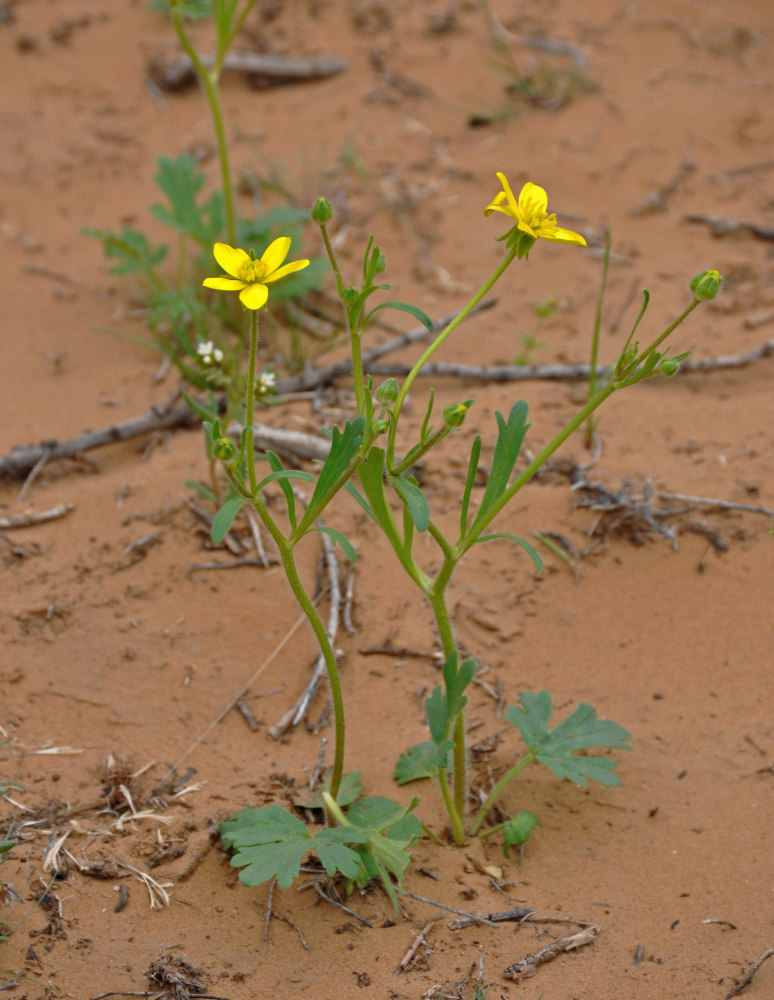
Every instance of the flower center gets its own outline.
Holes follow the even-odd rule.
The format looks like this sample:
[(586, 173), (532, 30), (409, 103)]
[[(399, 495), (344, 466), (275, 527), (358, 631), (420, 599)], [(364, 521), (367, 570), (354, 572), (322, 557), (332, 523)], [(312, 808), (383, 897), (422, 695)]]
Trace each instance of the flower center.
[(248, 284), (261, 282), (266, 274), (266, 266), (261, 260), (248, 260), (241, 265), (239, 271), (239, 278)]

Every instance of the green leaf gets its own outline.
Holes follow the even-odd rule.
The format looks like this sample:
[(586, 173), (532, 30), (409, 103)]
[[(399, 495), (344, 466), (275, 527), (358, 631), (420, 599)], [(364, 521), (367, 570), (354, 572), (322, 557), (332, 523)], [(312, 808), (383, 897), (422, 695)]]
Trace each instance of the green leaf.
[(415, 525), (419, 531), (426, 531), (430, 521), (430, 510), (429, 505), (414, 477), (408, 478), (390, 475), (388, 479), (409, 511)]
[(522, 547), (529, 554), (538, 570), (542, 571), (543, 567), (543, 563), (540, 557), (532, 545), (527, 541), (519, 536), (508, 533), (493, 533), (484, 536), (480, 536), (475, 540), (474, 544), (502, 538), (512, 540)]
[(447, 700), (442, 685), (439, 684), (435, 687), (425, 703), (428, 725), (433, 742), (437, 745), (441, 745), (448, 737), (449, 721), (449, 714), (447, 708)]
[[(177, 6), (181, 14), (184, 18), (195, 19), (202, 19), (212, 16), (212, 10), (211, 0), (175, 0)], [(172, 0), (151, 0), (149, 7), (152, 11), (165, 14), (169, 14)]]
[[(296, 528), (297, 520), (296, 516), (295, 497), (290, 482), (286, 479), (280, 479), (279, 484), (286, 501), (289, 521), (292, 529)], [(266, 454), (269, 464), (273, 472), (279, 472), (283, 470), (283, 466), (281, 460), (277, 454), (272, 451), (267, 449)]]
[(302, 470), (289, 470), (282, 469), (273, 472), (262, 479), (257, 485), (258, 492), (263, 489), (270, 483), (275, 481), (280, 483), (285, 480), (296, 479), (311, 482), (315, 481), (314, 475)]
[(205, 174), (199, 170), (193, 157), (186, 153), (175, 159), (162, 156), (157, 159), (158, 171), (154, 179), (169, 200), (169, 207), (159, 204), (151, 205), (151, 212), (157, 218), (198, 242), (203, 248), (211, 250), (212, 244), (223, 231), (225, 219), (222, 193), (214, 192), (206, 203), (200, 206), (196, 200), (205, 180)]
[(411, 813), (420, 800), (415, 798), (407, 808), (383, 797), (370, 797), (355, 803), (347, 813), (347, 822), (353, 825), (348, 830), (355, 828), (367, 837), (367, 843), (356, 849), (363, 865), (355, 880), (361, 887), (375, 877), (379, 877), (396, 910), (398, 909), (398, 902), (390, 876), (394, 876), (400, 886), (410, 861), (408, 848), (421, 837), (422, 829), (419, 820)]
[(307, 530), (327, 503), (328, 495), (343, 476), (362, 443), (365, 426), (365, 418), (361, 415), (353, 421), (346, 423), (343, 434), (338, 427), (333, 427), (330, 442), (330, 451), (320, 471), (312, 497), (298, 530), (302, 533)]
[(180, 390), (183, 398), (189, 409), (204, 421), (213, 421), (217, 419), (218, 415), (217, 405), (213, 404), (213, 408), (204, 405), (188, 394), (185, 390)]
[(408, 313), (413, 316), (432, 333), (435, 328), (434, 323), (424, 311), (417, 307), (407, 303), (394, 301), (379, 304), (370, 312), (366, 320), (366, 324), (378, 311), (390, 308)]
[(216, 514), (211, 527), (211, 536), (212, 542), (216, 545), (220, 545), (233, 524), (233, 522), (239, 511), (246, 502), (245, 498), (237, 496), (225, 501), (225, 502)]
[(462, 499), (460, 519), (460, 536), (464, 537), (467, 531), (468, 512), (472, 490), (475, 483), (482, 443), (481, 437), (477, 434), (472, 443), (467, 475)]
[(232, 866), (241, 868), (240, 881), (249, 886), (261, 884), (275, 877), (282, 888), (288, 888), (299, 874), (300, 866), (309, 851), (315, 849), (329, 875), (339, 871), (352, 879), (360, 869), (359, 856), (346, 843), (366, 843), (368, 836), (356, 829), (344, 828), (325, 829), (311, 837), (304, 823), (273, 802), (269, 807), (245, 809), (221, 825), (220, 830), (224, 849), (235, 851), (231, 861)]
[[(362, 792), (363, 787), (359, 770), (343, 774), (336, 800), (337, 804), (342, 807), (349, 806), (358, 799)], [(332, 774), (332, 767), (324, 773), (320, 790), (310, 799), (294, 800), (294, 805), (308, 809), (324, 809), (324, 802), (321, 795), (322, 791), (329, 791)]]
[(491, 464), (490, 474), (478, 512), (473, 522), (471, 532), (486, 522), (488, 513), (502, 496), (507, 488), (511, 474), (521, 449), (523, 441), (529, 426), (526, 422), (528, 407), (525, 401), (518, 401), (511, 409), (507, 422), (500, 412), (495, 412), (498, 426), (498, 437)]
[(353, 563), (357, 561), (357, 554), (355, 549), (346, 537), (340, 532), (328, 526), (318, 525), (311, 530), (325, 533), (332, 539), (335, 544), (339, 544), (349, 561)]
[(345, 488), (356, 501), (361, 506), (368, 516), (374, 520), (376, 520), (373, 509), (363, 495), (359, 492), (354, 484), (350, 480), (345, 483)]
[(357, 877), (361, 867), (361, 859), (358, 851), (348, 846), (349, 843), (357, 843), (366, 841), (366, 835), (360, 831), (354, 832), (348, 827), (325, 828), (316, 834), (313, 841), (313, 846), (327, 874), (332, 876), (339, 872), (349, 879)]
[(519, 812), (513, 819), (505, 823), (502, 830), (504, 836), (503, 853), (504, 857), (508, 857), (508, 849), (512, 846), (521, 846), (528, 840), (535, 826), (540, 823), (538, 816), (530, 811), (525, 810)]
[(168, 247), (164, 244), (152, 246), (143, 232), (126, 226), (118, 232), (82, 226), (81, 232), (102, 241), (104, 251), (107, 257), (119, 262), (109, 270), (111, 274), (124, 275), (141, 273), (156, 281), (154, 272), (156, 267), (167, 255)]
[(438, 746), (448, 739), (450, 730), (457, 715), (464, 709), (468, 699), (463, 693), (471, 682), (476, 670), (476, 661), (467, 657), (458, 668), (458, 655), (455, 650), (447, 659), (443, 667), (444, 686), (437, 685), (426, 702), (428, 724), (434, 743)]
[(215, 494), (205, 485), (195, 480), (189, 478), (184, 481), (184, 485), (193, 490), (203, 499), (209, 502), (214, 502), (216, 499)]
[(522, 692), (519, 699), (523, 708), (509, 707), (505, 712), (507, 719), (519, 728), (525, 743), (536, 760), (544, 764), (560, 779), (566, 778), (583, 787), (589, 778), (609, 787), (621, 784), (618, 776), (613, 773), (618, 763), (610, 758), (578, 755), (573, 751), (595, 748), (613, 748), (630, 750), (631, 734), (618, 724), (609, 720), (599, 720), (593, 706), (581, 703), (573, 713), (552, 731), (547, 727), (552, 713), (551, 695), (546, 691), (536, 693)]
[(438, 745), (432, 740), (417, 744), (412, 747), (399, 758), (394, 771), (394, 779), (398, 785), (402, 785), (412, 781), (431, 777), (438, 768), (445, 769), (448, 765), (448, 757), (454, 746), (453, 740), (447, 740)]
[(458, 667), (457, 663), (458, 659), (457, 653), (453, 652), (443, 666), (443, 673), (446, 690), (447, 708), (450, 720), (455, 718), (458, 713), (467, 705), (467, 698), (463, 697), (463, 693), (473, 680), (477, 666), (476, 661), (469, 657), (464, 660)]
[(365, 459), (358, 467), (357, 474), (370, 505), (371, 513), (373, 517), (387, 537), (394, 548), (400, 549), (402, 545), (390, 508), (385, 495), (383, 478), (385, 453), (383, 449), (376, 447), (372, 447)]

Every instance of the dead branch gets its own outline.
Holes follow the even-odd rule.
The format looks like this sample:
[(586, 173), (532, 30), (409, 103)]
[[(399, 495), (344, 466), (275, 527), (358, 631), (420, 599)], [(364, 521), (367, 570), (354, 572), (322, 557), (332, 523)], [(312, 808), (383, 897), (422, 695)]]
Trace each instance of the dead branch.
[(46, 511), (24, 513), (0, 518), (0, 529), (8, 530), (32, 526), (65, 517), (75, 509), (75, 505), (71, 503), (65, 503), (56, 506)]
[(733, 218), (725, 218), (699, 214), (689, 214), (684, 217), (687, 222), (696, 223), (703, 223), (709, 225), (712, 235), (717, 236), (723, 236), (727, 234), (746, 230), (761, 239), (774, 240), (774, 228), (761, 225), (757, 223), (738, 220)]
[[(522, 979), (536, 975), (538, 965), (552, 961), (561, 954), (573, 951), (592, 942), (600, 932), (600, 928), (593, 924), (587, 924), (578, 932), (561, 938), (526, 956), (504, 970), (504, 975), (519, 984)], [(538, 922), (536, 918), (532, 918), (532, 922)]]
[(422, 929), (416, 937), (400, 961), (393, 974), (396, 975), (401, 972), (406, 970), (415, 958), (420, 948), (424, 942), (430, 930), (434, 927), (435, 921), (429, 921)]
[[(539, 380), (559, 381), (588, 380), (592, 368), (587, 364), (469, 366), (443, 362), (437, 362), (423, 367), (423, 375), (429, 377), (450, 377), (481, 380), (489, 382), (505, 382)], [(677, 375), (748, 366), (774, 353), (774, 338), (747, 352), (704, 359), (688, 359), (680, 363)], [(369, 374), (405, 377), (412, 368), (408, 364), (387, 362), (368, 366)], [(609, 371), (608, 367), (599, 366), (595, 369), (597, 377), (604, 377)]]
[(732, 998), (740, 994), (751, 981), (754, 975), (765, 961), (774, 954), (774, 947), (764, 952), (753, 965), (737, 986), (732, 989), (723, 1000), (732, 1000)]
[[(522, 907), (514, 909), (487, 914), (487, 919), (493, 923), (509, 921), (516, 921), (520, 923), (534, 913), (534, 909), (527, 907)], [(468, 917), (453, 921), (448, 925), (452, 929), (459, 929), (480, 923), (479, 918), (471, 917)]]
[[(272, 54), (262, 54), (243, 50), (227, 52), (223, 61), (223, 68), (246, 73), (254, 77), (261, 78), (274, 85), (324, 78), (335, 75), (348, 69), (348, 62), (334, 57), (322, 56), (306, 58), (295, 58)], [(160, 60), (154, 60), (149, 68), (152, 79), (162, 90), (177, 91), (193, 84), (196, 78), (192, 61), (186, 54), (180, 54), (171, 61), (165, 63)], [(213, 56), (205, 55), (200, 58), (205, 67), (210, 68), (213, 64)]]
[[(0, 459), (0, 480), (25, 478), (36, 466), (64, 458), (77, 458), (81, 453), (103, 446), (162, 430), (197, 427), (201, 421), (186, 405), (170, 408), (167, 403), (152, 407), (144, 414), (96, 431), (86, 431), (66, 441), (46, 440), (37, 445), (19, 446)], [(570, 381), (588, 379), (591, 370), (588, 364), (519, 366), (515, 365), (471, 366), (441, 362), (425, 366), (424, 376), (476, 379), (488, 382), (510, 382), (536, 380)], [(270, 448), (310, 459), (325, 459), (329, 446), (325, 439), (259, 424), (255, 424), (255, 443), (258, 448)], [(677, 375), (748, 366), (774, 353), (774, 338), (745, 353), (682, 362)], [(363, 357), (368, 374), (406, 376), (412, 366), (404, 363), (370, 363), (375, 359), (429, 336), (424, 326), (377, 346)], [(351, 372), (351, 361), (343, 361), (317, 370), (313, 369), (277, 382), (278, 394), (312, 390)], [(433, 329), (442, 329), (453, 315), (438, 322)], [(495, 300), (479, 304), (478, 310), (491, 307)], [(602, 378), (608, 370), (599, 365), (597, 375)]]
[[(144, 414), (96, 431), (89, 430), (64, 442), (59, 442), (54, 439), (44, 441), (37, 445), (16, 447), (0, 460), (0, 480), (25, 477), (42, 461), (49, 462), (64, 458), (74, 458), (83, 452), (105, 445), (124, 441), (144, 434), (181, 427), (196, 427), (200, 421), (187, 406), (172, 407), (170, 400), (165, 403), (154, 405)], [(177, 391), (171, 399), (178, 399)]]

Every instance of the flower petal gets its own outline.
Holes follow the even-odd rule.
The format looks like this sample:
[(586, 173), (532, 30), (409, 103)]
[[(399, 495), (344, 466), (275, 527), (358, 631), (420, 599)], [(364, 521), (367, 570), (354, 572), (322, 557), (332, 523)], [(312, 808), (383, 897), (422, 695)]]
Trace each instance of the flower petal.
[(215, 243), (213, 250), (214, 255), (217, 262), (224, 270), (234, 278), (238, 278), (241, 266), (250, 259), (247, 253), (243, 249), (234, 248), (224, 243)]
[(503, 187), (503, 192), (508, 202), (508, 204), (511, 210), (512, 217), (518, 220), (520, 217), (519, 213), (520, 203), (517, 203), (509, 183), (504, 173), (498, 172), (497, 176)]
[(258, 283), (254, 283), (245, 287), (240, 293), (240, 300), (246, 309), (255, 310), (260, 309), (266, 302), (268, 298), (268, 289), (265, 284)]
[(543, 238), (553, 242), (586, 246), (587, 242), (583, 236), (572, 231), (558, 227), (557, 226), (551, 233), (539, 233)]
[(245, 282), (234, 278), (217, 277), (203, 279), (203, 285), (210, 288), (228, 291), (235, 291), (240, 290), (245, 287)]
[(265, 275), (267, 277), (281, 265), (285, 259), (290, 249), (291, 241), (290, 237), (279, 237), (272, 242), (260, 258), (262, 263), (266, 269)]
[(511, 215), (510, 209), (501, 207), (503, 202), (506, 200), (506, 195), (504, 191), (500, 191), (490, 205), (485, 208), (484, 211), (485, 216), (489, 216), (495, 210), (502, 212), (505, 214)]
[(547, 194), (545, 189), (531, 182), (526, 182), (519, 195), (518, 206), (523, 218), (529, 223), (536, 213), (547, 214)]
[(284, 277), (289, 274), (302, 269), (309, 265), (310, 260), (298, 260), (286, 264), (271, 273), (264, 278), (264, 282), (268, 283), (276, 281)]

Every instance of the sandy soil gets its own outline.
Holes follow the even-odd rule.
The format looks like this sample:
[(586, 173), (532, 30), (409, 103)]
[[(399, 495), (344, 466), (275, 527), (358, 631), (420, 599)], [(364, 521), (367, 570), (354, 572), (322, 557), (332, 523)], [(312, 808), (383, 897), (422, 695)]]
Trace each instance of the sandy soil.
[[(560, 707), (586, 701), (633, 732), (635, 751), (620, 761), (621, 789), (579, 789), (534, 768), (505, 797), (507, 810), (532, 809), (544, 822), (520, 861), (486, 840), (462, 850), (421, 842), (406, 881), (408, 891), (472, 913), (517, 907), (599, 925), (597, 940), (515, 984), (504, 968), (569, 929), (559, 924), (448, 927), (454, 915), (408, 897), (397, 919), (378, 888), (347, 900), (371, 928), (307, 890), (275, 890), (267, 924), (268, 887), (242, 887), (214, 835), (219, 821), (248, 804), (291, 801), (308, 782), (332, 732), (300, 726), (277, 742), (266, 735), (304, 687), (315, 651), (304, 627), (270, 660), (299, 617), (277, 568), (193, 571), (192, 566), (233, 557), (207, 551), (206, 532), (188, 506), (184, 479), (206, 476), (199, 431), (148, 435), (40, 469), (21, 497), (22, 480), (0, 482), (0, 518), (73, 504), (66, 518), (1, 533), (0, 722), (5, 735), (0, 776), (25, 785), (2, 804), (3, 823), (21, 838), (1, 873), (22, 898), (0, 911), (13, 929), (0, 958), (11, 997), (89, 997), (111, 991), (173, 990), (159, 975), (198, 969), (180, 989), (229, 997), (401, 998), (471, 996), (477, 975), (491, 997), (723, 1000), (774, 939), (774, 868), (771, 857), (774, 733), (771, 517), (698, 505), (672, 520), (678, 544), (574, 505), (567, 478), (555, 473), (526, 488), (501, 530), (558, 532), (580, 551), (597, 541), (576, 572), (548, 551), (542, 576), (510, 546), (482, 548), (454, 588), (460, 639), (486, 666), (470, 710), (471, 741), (503, 736), (477, 770), (486, 784), (518, 750), (490, 690), (514, 705), (521, 690), (549, 689)], [(589, 251), (542, 244), (498, 286), (499, 305), (467, 323), (447, 345), (445, 360), (484, 365), (512, 359), (535, 322), (531, 304), (553, 295), (562, 307), (541, 331), (535, 362), (585, 362), (599, 283), (604, 226), (615, 239), (601, 349), (611, 358), (644, 286), (653, 294), (647, 330), (654, 333), (685, 304), (689, 278), (711, 266), (727, 277), (721, 297), (692, 317), (674, 343), (702, 359), (747, 352), (774, 336), (774, 69), (774, 8), (757, 0), (713, 4), (689, 0), (494, 2), (521, 70), (573, 66), (572, 58), (535, 49), (534, 35), (570, 43), (594, 86), (559, 108), (506, 105), (500, 59), (480, 7), (472, 2), (261, 2), (244, 43), (285, 55), (346, 57), (347, 72), (308, 84), (255, 89), (239, 73), (225, 77), (224, 92), (235, 164), (240, 171), (278, 172), (300, 205), (328, 193), (346, 224), (341, 255), (353, 267), (370, 231), (381, 241), (395, 292), (439, 317), (461, 306), (498, 261), (500, 228), (481, 211), (497, 191), (495, 171), (544, 185), (564, 224), (587, 234)], [(2, 337), (0, 452), (125, 420), (170, 397), (176, 376), (157, 382), (158, 356), (100, 327), (143, 335), (129, 285), (109, 276), (100, 247), (78, 228), (136, 225), (163, 236), (149, 212), (156, 156), (196, 151), (215, 178), (207, 107), (195, 89), (163, 96), (148, 84), (148, 60), (175, 52), (171, 27), (140, 2), (30, 0), (0, 4), (0, 210)], [(587, 476), (617, 491), (623, 483), (774, 508), (773, 358), (752, 364), (647, 383), (615, 398), (601, 415), (602, 455)], [(365, 655), (376, 644), (432, 652), (435, 641), (429, 614), (406, 590), (378, 536), (344, 503), (337, 516), (357, 545), (353, 635), (338, 636), (350, 723), (348, 768), (360, 767), (368, 792), (410, 798), (390, 780), (397, 754), (424, 736), (418, 694), (437, 682), (432, 656)], [(579, 383), (532, 381), (519, 386), (437, 379), (440, 401), (478, 397), (462, 436), (490, 435), (494, 413), (523, 394), (531, 405), (530, 449), (547, 440), (583, 393)], [(347, 395), (330, 394), (320, 415), (304, 400), (270, 412), (276, 425), (312, 432), (347, 413)], [(451, 451), (427, 473), (439, 517), (452, 516), (463, 470)], [(246, 703), (261, 725), (254, 733), (235, 709), (212, 728), (219, 712), (250, 681)], [(72, 858), (53, 880), (43, 867), (47, 847), (64, 835)], [(750, 1000), (774, 995), (774, 962), (768, 962), (744, 990)], [(171, 905), (153, 910), (140, 876), (118, 861), (165, 883)], [(719, 237), (690, 214), (753, 222)], [(438, 801), (428, 788), (419, 811), (430, 826), (444, 827)], [(408, 972), (394, 972), (420, 929), (433, 920)], [(176, 761), (179, 798), (152, 794)], [(565, 447), (564, 458), (589, 461), (579, 437)], [(502, 864), (504, 897), (481, 867)], [(132, 820), (121, 783), (149, 818)], [(302, 558), (311, 581), (318, 557), (311, 543)], [(310, 713), (315, 724), (327, 706), (323, 692)]]

